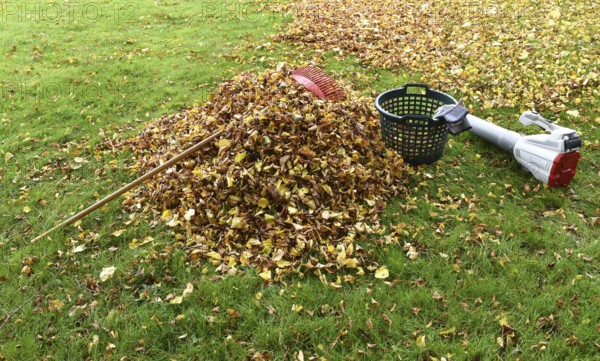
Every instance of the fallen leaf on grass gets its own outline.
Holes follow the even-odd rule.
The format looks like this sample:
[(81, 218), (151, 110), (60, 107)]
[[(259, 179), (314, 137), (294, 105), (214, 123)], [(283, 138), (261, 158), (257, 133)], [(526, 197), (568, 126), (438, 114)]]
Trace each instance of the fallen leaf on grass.
[(126, 230), (124, 229), (120, 229), (122, 230), (113, 231), (115, 232), (111, 233), (111, 236), (118, 237), (122, 235)]
[(111, 267), (107, 267), (103, 268), (100, 274), (100, 280), (103, 282), (107, 281), (113, 277), (116, 270), (117, 269), (113, 266), (109, 266)]
[(64, 305), (65, 304), (61, 301), (59, 300), (54, 300), (49, 302), (48, 309), (51, 312), (57, 312), (61, 310)]
[(86, 249), (84, 245), (80, 245), (76, 246), (73, 250), (73, 253), (80, 253), (84, 251)]
[(440, 302), (444, 300), (444, 297), (437, 291), (435, 291), (432, 297), (433, 297), (434, 300)]
[(452, 328), (445, 329), (439, 332), (440, 337), (441, 336), (445, 336), (454, 335), (456, 332), (456, 328), (454, 327), (450, 327)]
[(384, 279), (389, 277), (389, 271), (387, 267), (385, 266), (381, 266), (383, 267), (378, 268), (375, 273), (375, 277), (379, 279)]
[(170, 300), (170, 304), (181, 304), (183, 301), (183, 299), (190, 295), (193, 291), (194, 290), (194, 286), (190, 283), (189, 282), (186, 286), (186, 287), (181, 296), (177, 296)]
[(259, 274), (259, 275), (262, 279), (266, 281), (270, 281), (272, 278), (272, 274), (270, 270), (266, 270)]
[(24, 265), (21, 270), (21, 274), (25, 276), (29, 276), (33, 273), (32, 268), (28, 265)]

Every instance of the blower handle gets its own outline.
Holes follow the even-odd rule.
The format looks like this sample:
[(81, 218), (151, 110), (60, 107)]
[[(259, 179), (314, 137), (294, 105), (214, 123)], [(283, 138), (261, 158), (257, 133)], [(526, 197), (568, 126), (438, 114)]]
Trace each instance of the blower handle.
[(519, 120), (524, 126), (528, 126), (534, 124), (538, 126), (546, 131), (551, 132), (557, 129), (562, 128), (541, 116), (541, 114), (535, 111), (526, 111), (520, 116)]

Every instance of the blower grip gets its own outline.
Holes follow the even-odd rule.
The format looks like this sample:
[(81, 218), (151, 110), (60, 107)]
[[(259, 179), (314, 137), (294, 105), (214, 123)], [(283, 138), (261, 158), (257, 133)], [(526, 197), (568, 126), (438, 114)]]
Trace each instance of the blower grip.
[(542, 117), (538, 112), (532, 111), (526, 111), (520, 116), (519, 120), (522, 124), (526, 126), (534, 124), (547, 131), (552, 131), (556, 129), (561, 128), (550, 121)]

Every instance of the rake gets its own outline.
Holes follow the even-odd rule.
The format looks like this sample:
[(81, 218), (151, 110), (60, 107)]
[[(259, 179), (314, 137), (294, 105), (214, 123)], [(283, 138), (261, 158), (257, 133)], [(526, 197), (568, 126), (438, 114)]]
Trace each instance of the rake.
[(205, 147), (217, 137), (224, 133), (227, 130), (223, 127), (195, 145), (169, 160), (163, 164), (157, 167), (108, 196), (82, 211), (56, 226), (33, 239), (30, 243), (34, 243), (55, 231), (61, 228), (72, 224), (105, 205), (151, 178), (174, 165)]
[(345, 93), (343, 89), (339, 84), (320, 69), (313, 66), (306, 66), (297, 69), (292, 73), (292, 77), (299, 83), (303, 85), (318, 97), (322, 99), (333, 100), (337, 100), (344, 97)]

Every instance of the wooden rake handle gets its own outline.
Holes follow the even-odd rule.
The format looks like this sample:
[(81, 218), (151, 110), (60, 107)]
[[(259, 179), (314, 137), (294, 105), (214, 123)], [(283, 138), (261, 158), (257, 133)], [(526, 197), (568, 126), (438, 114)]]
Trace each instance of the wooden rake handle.
[(69, 225), (83, 218), (89, 214), (102, 207), (120, 196), (161, 172), (196, 152), (216, 138), (225, 132), (225, 128), (220, 129), (200, 142), (193, 146), (161, 165), (157, 167), (113, 193), (72, 217), (35, 238), (31, 242), (33, 243), (43, 238), (58, 229)]

